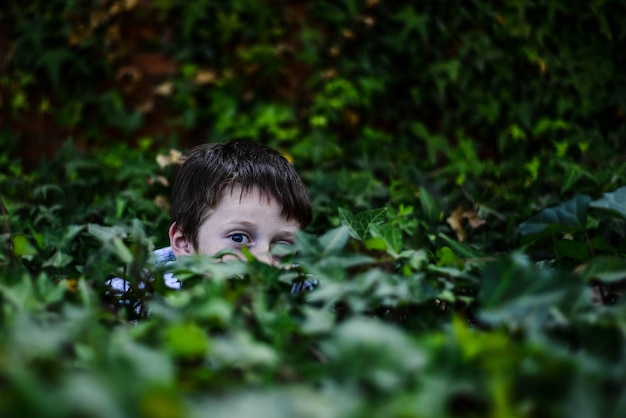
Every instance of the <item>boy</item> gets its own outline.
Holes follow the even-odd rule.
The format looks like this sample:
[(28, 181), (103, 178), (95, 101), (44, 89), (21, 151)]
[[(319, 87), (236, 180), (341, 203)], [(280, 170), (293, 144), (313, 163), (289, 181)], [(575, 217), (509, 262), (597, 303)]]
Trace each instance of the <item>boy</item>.
[[(163, 266), (184, 255), (205, 254), (213, 255), (223, 250), (231, 250), (232, 254), (221, 258), (241, 257), (241, 248), (245, 246), (257, 260), (274, 265), (277, 261), (270, 252), (274, 245), (283, 243), (293, 245), (296, 231), (307, 227), (312, 217), (312, 208), (307, 189), (291, 164), (275, 150), (253, 142), (229, 142), (196, 146), (188, 155), (177, 173), (172, 195), (172, 223), (169, 229), (170, 246), (156, 251), (156, 266)], [(313, 289), (313, 283), (306, 281), (293, 285), (292, 293)], [(124, 292), (128, 284), (119, 279), (112, 279), (108, 284), (114, 289)], [(181, 283), (170, 274), (164, 275), (165, 284), (172, 288), (179, 288)]]

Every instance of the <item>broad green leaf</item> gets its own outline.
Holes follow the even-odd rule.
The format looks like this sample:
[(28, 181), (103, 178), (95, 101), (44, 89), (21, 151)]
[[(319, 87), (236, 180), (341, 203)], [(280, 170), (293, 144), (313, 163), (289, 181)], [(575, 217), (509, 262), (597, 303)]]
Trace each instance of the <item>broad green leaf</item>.
[(555, 249), (558, 255), (562, 257), (567, 257), (581, 262), (589, 259), (590, 255), (589, 248), (586, 242), (582, 242), (573, 240), (557, 240), (554, 244)]
[(59, 250), (58, 249), (53, 256), (43, 263), (42, 267), (53, 267), (57, 268), (64, 267), (73, 261), (73, 257)]
[(622, 217), (626, 218), (626, 185), (612, 192), (604, 193), (601, 198), (591, 202), (588, 206), (599, 209), (607, 210), (616, 214)]
[(482, 275), (478, 298), (481, 308), (478, 316), (488, 324), (508, 324), (514, 327), (524, 325), (535, 330), (546, 325), (559, 308), (569, 310), (574, 309), (576, 300), (584, 296), (584, 285), (578, 276), (561, 271), (543, 269), (539, 269), (528, 260), (526, 256), (519, 253), (515, 253), (499, 259), (487, 265)]
[(164, 332), (164, 341), (170, 352), (176, 356), (189, 357), (203, 356), (209, 346), (207, 336), (204, 331), (195, 323), (184, 323), (180, 324), (171, 324)]
[(254, 340), (248, 332), (240, 330), (233, 335), (216, 338), (212, 341), (211, 353), (212, 357), (218, 364), (231, 365), (235, 364), (239, 367), (262, 366), (273, 366), (280, 360), (275, 350), (270, 345)]
[[(321, 348), (333, 363), (333, 369), (337, 372), (341, 372), (340, 378), (359, 377), (384, 390), (392, 390), (400, 385), (405, 379), (409, 379), (422, 368), (426, 360), (425, 355), (401, 329), (383, 322), (369, 318), (353, 317), (336, 327), (333, 337), (329, 340), (323, 342)], [(367, 363), (367, 367), (362, 366)]]
[(622, 257), (610, 256), (598, 256), (591, 260), (585, 265), (580, 274), (586, 281), (597, 280), (608, 283), (617, 282), (626, 280), (626, 261)]
[(372, 236), (382, 238), (385, 242), (388, 250), (395, 256), (402, 248), (402, 234), (400, 230), (396, 227), (387, 223), (382, 225), (373, 225), (371, 228), (371, 232)]
[(449, 247), (445, 246), (437, 249), (437, 265), (439, 266), (454, 265), (458, 265), (461, 260)]
[(85, 229), (86, 225), (69, 225), (65, 234), (63, 238), (63, 242), (69, 242)]
[(580, 178), (585, 177), (591, 180), (595, 183), (597, 183), (597, 179), (592, 173), (585, 169), (580, 165), (572, 162), (566, 161), (558, 161), (557, 164), (561, 166), (565, 172), (565, 180), (561, 188), (560, 193), (562, 194), (567, 191), (571, 189), (572, 187)]
[(96, 224), (88, 224), (87, 228), (87, 232), (103, 242), (109, 242), (113, 240), (113, 238), (126, 238), (126, 232), (121, 228), (116, 226), (108, 227)]
[(585, 229), (588, 206), (591, 200), (590, 196), (582, 194), (578, 195), (567, 201), (556, 206), (544, 209), (519, 225), (520, 233), (524, 236), (528, 237), (553, 234), (563, 232), (573, 232)]
[(365, 247), (370, 250), (376, 250), (383, 251), (387, 250), (388, 246), (387, 242), (382, 238), (378, 237), (373, 237), (366, 239), (364, 242)]
[(353, 237), (362, 241), (372, 226), (383, 223), (386, 219), (387, 208), (383, 207), (358, 213), (356, 216), (345, 210), (338, 207), (339, 217), (342, 223), (348, 227)]
[(25, 236), (21, 235), (12, 236), (13, 252), (17, 256), (24, 257), (33, 256), (37, 254), (37, 250), (29, 241)]
[(131, 263), (133, 259), (133, 256), (130, 250), (123, 241), (123, 240), (127, 235), (123, 228), (115, 226), (111, 227), (107, 227), (95, 224), (89, 224), (87, 230), (88, 233), (100, 240), (105, 248), (112, 252), (124, 263)]
[(296, 240), (295, 244), (296, 248), (296, 252), (301, 256), (320, 256), (322, 251), (319, 244), (317, 237), (313, 235), (298, 231), (296, 235)]
[(347, 242), (350, 235), (348, 226), (343, 225), (327, 232), (319, 238), (319, 243), (322, 248), (322, 252), (321, 256), (325, 256), (331, 254), (337, 253), (342, 250), (345, 246)]
[(364, 402), (363, 398), (356, 395), (354, 391), (333, 384), (330, 388), (314, 388), (314, 385), (297, 382), (287, 382), (270, 385), (242, 385), (211, 393), (207, 393), (198, 400), (195, 404), (191, 404), (194, 413), (185, 416), (201, 418), (228, 418), (251, 417), (291, 418), (330, 418), (353, 417), (359, 416), (359, 408)]

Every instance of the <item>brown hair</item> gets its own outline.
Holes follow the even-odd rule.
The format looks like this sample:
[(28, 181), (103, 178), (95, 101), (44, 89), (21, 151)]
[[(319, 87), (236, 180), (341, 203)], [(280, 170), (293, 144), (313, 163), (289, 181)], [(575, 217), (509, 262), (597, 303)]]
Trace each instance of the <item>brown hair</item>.
[(288, 219), (294, 219), (300, 223), (302, 229), (310, 223), (312, 216), (312, 207), (306, 187), (292, 165), (276, 151), (258, 143), (243, 141), (199, 145), (190, 150), (177, 174), (172, 193), (172, 219), (176, 226), (197, 248), (198, 230), (210, 210), (218, 205), (228, 187), (240, 186), (243, 192), (248, 192), (254, 188), (258, 188), (261, 194), (275, 199), (282, 207), (281, 214)]

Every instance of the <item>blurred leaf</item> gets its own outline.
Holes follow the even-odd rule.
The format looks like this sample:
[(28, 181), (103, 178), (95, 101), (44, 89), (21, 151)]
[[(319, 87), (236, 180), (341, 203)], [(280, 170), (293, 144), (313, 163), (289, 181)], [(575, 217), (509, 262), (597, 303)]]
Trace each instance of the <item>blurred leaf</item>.
[(564, 272), (539, 269), (531, 264), (524, 255), (517, 253), (499, 259), (487, 265), (483, 273), (478, 298), (481, 308), (478, 315), (480, 319), (491, 325), (506, 324), (516, 327), (524, 325), (535, 330), (545, 325), (546, 321), (550, 320), (559, 306), (571, 309), (575, 306), (573, 302), (584, 295), (582, 284), (578, 277)]
[(444, 234), (441, 233), (437, 236), (442, 239), (447, 245), (453, 249), (456, 254), (462, 257), (470, 259), (473, 258), (479, 258), (484, 257), (484, 254), (474, 249), (468, 244), (456, 241)]
[(319, 238), (319, 243), (322, 248), (321, 256), (323, 256), (337, 253), (342, 250), (345, 246), (349, 237), (349, 231), (348, 227), (344, 226), (340, 226), (327, 232)]
[(527, 237), (535, 237), (564, 232), (573, 232), (585, 229), (586, 225), (587, 208), (592, 199), (587, 195), (576, 195), (575, 197), (563, 203), (553, 207), (544, 209), (526, 221), (522, 222), (519, 226), (521, 234)]
[(21, 235), (12, 236), (13, 252), (16, 256), (24, 257), (33, 256), (38, 253), (35, 247), (33, 247), (25, 236)]
[(604, 193), (601, 198), (591, 202), (589, 206), (594, 208), (606, 210), (618, 215), (626, 219), (626, 186), (615, 190), (615, 191), (608, 193)]
[(54, 255), (49, 259), (42, 264), (42, 267), (53, 267), (57, 268), (64, 267), (73, 261), (73, 257), (60, 251), (56, 251)]
[(206, 333), (197, 325), (193, 323), (184, 323), (180, 324), (171, 324), (164, 332), (164, 338), (166, 345), (171, 353), (176, 356), (185, 357), (189, 357), (204, 356), (209, 346)]
[[(323, 352), (332, 360), (337, 371), (341, 371), (344, 379), (364, 378), (370, 383), (385, 391), (391, 391), (398, 387), (405, 379), (409, 379), (424, 366), (426, 359), (424, 354), (400, 329), (373, 319), (356, 317), (343, 323), (336, 329), (333, 337), (322, 345)], [(368, 364), (364, 369), (363, 364)], [(393, 350), (388, 349), (393, 346)]]
[(586, 263), (579, 274), (587, 281), (593, 280), (597, 280), (608, 283), (619, 282), (626, 280), (626, 260), (620, 257), (608, 256), (599, 256), (592, 259), (587, 263)]

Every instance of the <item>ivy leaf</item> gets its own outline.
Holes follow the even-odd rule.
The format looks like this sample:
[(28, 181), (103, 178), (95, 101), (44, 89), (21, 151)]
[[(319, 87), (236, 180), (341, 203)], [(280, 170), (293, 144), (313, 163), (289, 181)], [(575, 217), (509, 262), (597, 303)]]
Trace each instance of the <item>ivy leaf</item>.
[(422, 187), (419, 192), (419, 197), (422, 210), (428, 223), (429, 224), (433, 224), (439, 221), (442, 215), (442, 211), (438, 202), (433, 196), (427, 189)]
[(490, 263), (484, 271), (478, 296), (479, 301), (482, 308), (479, 314), (480, 319), (491, 325), (506, 324), (515, 327), (523, 325), (533, 329), (537, 329), (545, 325), (553, 316), (557, 310), (575, 309), (574, 301), (583, 294), (583, 284), (578, 276), (566, 274), (562, 271), (539, 269), (520, 253), (515, 253)]
[(582, 177), (586, 177), (595, 183), (597, 183), (596, 177), (590, 172), (577, 164), (566, 161), (560, 161), (556, 163), (561, 166), (565, 172), (565, 180), (561, 189), (560, 192), (562, 194), (571, 189)]
[(584, 280), (588, 281), (597, 280), (607, 283), (623, 281), (626, 277), (626, 262), (622, 257), (608, 256), (598, 256), (587, 263), (580, 273)]
[(320, 236), (319, 242), (323, 248), (321, 256), (325, 256), (331, 254), (336, 253), (343, 249), (346, 244), (349, 237), (349, 228), (343, 225), (325, 233), (321, 238)]
[(20, 256), (24, 257), (33, 256), (37, 254), (37, 250), (28, 240), (25, 236), (21, 235), (17, 235), (12, 238), (13, 252), (16, 256)]
[(532, 236), (537, 237), (563, 232), (573, 232), (583, 230), (586, 225), (587, 210), (591, 198), (587, 195), (578, 195), (563, 203), (553, 207), (544, 209), (519, 225), (520, 231), (522, 235), (527, 237)]
[(373, 225), (370, 230), (374, 237), (379, 237), (383, 239), (386, 245), (387, 250), (391, 252), (393, 255), (397, 255), (401, 251), (402, 247), (402, 235), (399, 229), (392, 225), (386, 225)]
[(348, 227), (352, 236), (359, 240), (363, 240), (365, 236), (370, 230), (373, 225), (382, 224), (386, 218), (387, 207), (359, 212), (356, 216), (346, 210), (341, 208), (338, 209), (339, 217), (342, 223)]
[(59, 268), (64, 267), (73, 261), (73, 257), (59, 250), (57, 250), (53, 256), (49, 259), (43, 263), (42, 267), (52, 267)]
[(626, 185), (612, 192), (608, 193), (604, 193), (601, 198), (590, 203), (589, 206), (595, 208), (600, 209), (607, 210), (614, 213), (626, 218)]
[(105, 248), (113, 253), (124, 263), (131, 263), (134, 257), (128, 247), (124, 244), (123, 240), (126, 236), (126, 232), (121, 228), (116, 226), (112, 227), (107, 227), (95, 224), (88, 224), (87, 232), (91, 235), (100, 240), (104, 247)]

